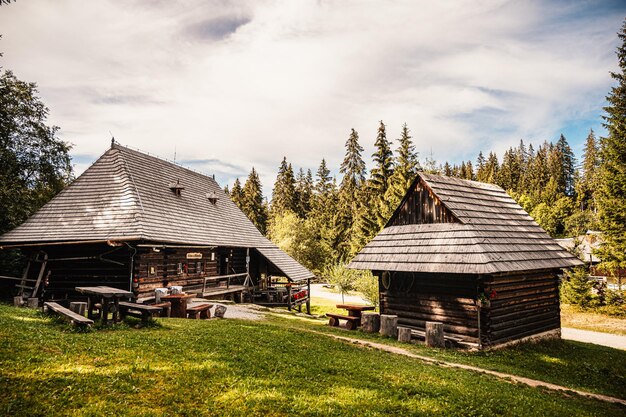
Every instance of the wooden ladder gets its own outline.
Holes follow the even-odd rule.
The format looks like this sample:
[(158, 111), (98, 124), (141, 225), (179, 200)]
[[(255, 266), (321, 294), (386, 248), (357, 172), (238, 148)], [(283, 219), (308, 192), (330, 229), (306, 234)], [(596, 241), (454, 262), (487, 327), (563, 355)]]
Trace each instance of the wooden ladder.
[[(48, 259), (48, 255), (44, 252), (40, 252), (31, 258), (26, 266), (20, 283), (15, 285), (18, 289), (18, 296), (22, 296), (24, 299), (36, 297), (41, 285)], [(29, 278), (29, 274), (31, 271), (31, 266), (38, 263), (41, 265), (36, 279)], [(43, 254), (43, 259), (39, 257)]]

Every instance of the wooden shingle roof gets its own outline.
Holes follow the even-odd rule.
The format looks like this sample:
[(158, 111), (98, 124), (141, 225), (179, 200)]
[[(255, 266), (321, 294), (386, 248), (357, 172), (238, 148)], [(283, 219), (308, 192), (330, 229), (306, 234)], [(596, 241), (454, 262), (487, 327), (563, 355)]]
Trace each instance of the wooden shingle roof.
[(355, 256), (348, 267), (358, 269), (440, 273), (492, 274), (517, 271), (564, 268), (581, 265), (580, 260), (562, 248), (500, 187), (495, 185), (423, 173), (419, 173), (410, 190), (414, 189), (418, 181), (431, 190), (434, 195), (453, 215), (457, 222), (448, 223), (415, 224), (387, 226)]
[[(313, 274), (263, 236), (247, 217), (230, 199), (214, 179), (164, 160), (115, 144), (70, 185), (38, 211), (19, 227), (0, 236), (0, 245), (13, 245), (79, 241), (134, 240), (178, 244), (255, 248), (289, 278), (293, 280), (312, 278)], [(182, 189), (179, 196), (170, 187), (177, 182)], [(214, 205), (208, 197), (217, 196), (217, 201)]]

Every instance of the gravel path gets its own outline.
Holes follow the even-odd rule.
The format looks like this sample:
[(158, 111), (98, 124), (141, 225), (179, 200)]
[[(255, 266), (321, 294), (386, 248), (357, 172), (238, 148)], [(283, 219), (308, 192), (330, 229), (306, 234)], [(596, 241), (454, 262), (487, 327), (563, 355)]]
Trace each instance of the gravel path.
[(562, 338), (586, 343), (590, 343), (614, 348), (624, 350), (626, 350), (626, 336), (591, 331), (568, 328), (562, 328)]

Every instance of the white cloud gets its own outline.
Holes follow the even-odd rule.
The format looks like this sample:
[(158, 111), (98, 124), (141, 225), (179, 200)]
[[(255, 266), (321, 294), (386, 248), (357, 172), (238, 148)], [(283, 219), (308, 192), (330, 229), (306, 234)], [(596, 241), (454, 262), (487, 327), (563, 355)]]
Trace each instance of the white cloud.
[(597, 120), (604, 96), (612, 83), (607, 71), (616, 67), (614, 51), (622, 14), (591, 4), (489, 1), (433, 2), (375, 2), (255, 1), (237, 3), (194, 1), (83, 2), (66, 0), (52, 3), (40, 1), (19, 2), (0, 8), (2, 65), (15, 71), (18, 77), (38, 83), (43, 99), (51, 109), (51, 121), (62, 127), (62, 138), (75, 144), (75, 155), (99, 155), (107, 148), (110, 130), (120, 142), (172, 159), (175, 148), (179, 160), (206, 160), (202, 169), (229, 181), (256, 166), (268, 192), (283, 154), (295, 165), (315, 169), (323, 156), (336, 170), (343, 156), (343, 146), (351, 127), (359, 131), (367, 159), (371, 153), (378, 120), (386, 121), (389, 136), (395, 139), (403, 122), (407, 122), (423, 157), (432, 151), (437, 159), (454, 161), (475, 157), (479, 149), (502, 151), (522, 138), (535, 142), (551, 139), (573, 120)]

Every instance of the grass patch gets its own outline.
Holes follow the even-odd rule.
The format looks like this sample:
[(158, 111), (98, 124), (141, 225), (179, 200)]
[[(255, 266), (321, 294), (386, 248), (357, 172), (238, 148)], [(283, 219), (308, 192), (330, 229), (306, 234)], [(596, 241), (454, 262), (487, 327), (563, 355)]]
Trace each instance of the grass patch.
[(612, 316), (596, 311), (584, 310), (572, 305), (561, 304), (561, 316), (562, 326), (585, 330), (595, 331), (622, 335), (626, 335), (626, 318)]
[[(567, 387), (626, 399), (626, 351), (595, 345), (566, 340), (550, 340), (524, 343), (504, 349), (489, 351), (471, 351), (460, 349), (437, 349), (429, 348), (422, 344), (406, 344), (375, 334), (367, 334), (360, 331), (349, 332), (342, 329), (335, 329), (318, 320), (296, 321), (290, 320), (289, 325), (307, 329), (383, 343), (404, 348), (417, 354), (445, 361), (465, 364), (553, 383)], [(280, 321), (285, 319), (278, 317), (274, 319)]]
[(620, 415), (625, 408), (601, 402), (517, 385), (467, 371), (442, 368), (399, 356), (351, 345), (308, 332), (299, 331), (298, 326), (322, 328), (318, 321), (276, 318), (268, 321), (218, 320), (201, 321), (178, 319), (159, 320), (160, 325), (137, 329), (126, 325), (79, 334), (65, 324), (57, 324), (33, 311), (0, 305), (0, 414), (16, 416), (49, 415), (129, 415), (134, 416), (183, 415), (275, 416), (282, 415), (337, 416), (418, 415), (595, 415)]

